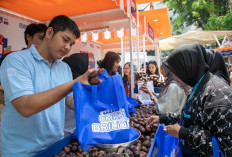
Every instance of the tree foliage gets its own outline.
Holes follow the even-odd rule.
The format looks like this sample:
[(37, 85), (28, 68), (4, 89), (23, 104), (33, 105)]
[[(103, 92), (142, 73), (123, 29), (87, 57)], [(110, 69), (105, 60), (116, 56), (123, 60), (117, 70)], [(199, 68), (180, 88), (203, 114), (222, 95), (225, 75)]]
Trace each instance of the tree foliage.
[(167, 6), (170, 10), (173, 10), (174, 16), (172, 19), (173, 31), (178, 31), (185, 28), (186, 27), (191, 25), (195, 25), (197, 28), (201, 28), (204, 30), (232, 30), (232, 12), (230, 9), (230, 0), (164, 0)]

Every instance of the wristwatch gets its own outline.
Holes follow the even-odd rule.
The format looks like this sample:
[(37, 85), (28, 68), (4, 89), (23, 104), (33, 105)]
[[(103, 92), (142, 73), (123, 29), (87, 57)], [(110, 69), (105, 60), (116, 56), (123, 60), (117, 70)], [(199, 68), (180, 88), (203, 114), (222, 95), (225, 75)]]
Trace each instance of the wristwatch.
[(153, 101), (155, 101), (153, 100), (157, 97), (153, 95), (149, 98)]

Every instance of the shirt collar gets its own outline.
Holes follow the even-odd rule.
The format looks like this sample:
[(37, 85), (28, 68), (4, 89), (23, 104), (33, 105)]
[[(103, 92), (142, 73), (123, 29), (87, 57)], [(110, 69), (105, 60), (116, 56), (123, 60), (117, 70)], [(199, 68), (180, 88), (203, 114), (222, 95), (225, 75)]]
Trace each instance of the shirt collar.
[[(34, 58), (40, 61), (48, 61), (42, 57), (39, 53), (34, 45), (32, 45), (29, 49), (31, 52)], [(61, 61), (62, 60), (56, 59), (55, 59), (54, 63), (60, 63)]]
[(35, 59), (40, 60), (40, 61), (45, 60), (38, 52), (35, 46), (33, 45), (31, 45), (31, 47), (29, 49), (32, 55)]

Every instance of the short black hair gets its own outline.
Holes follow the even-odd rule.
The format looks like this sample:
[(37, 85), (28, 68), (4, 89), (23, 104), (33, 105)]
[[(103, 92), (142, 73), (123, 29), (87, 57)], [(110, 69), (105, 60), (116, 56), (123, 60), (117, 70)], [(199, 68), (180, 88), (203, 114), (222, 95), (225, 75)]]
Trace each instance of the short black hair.
[(79, 38), (80, 37), (80, 33), (79, 29), (77, 25), (73, 20), (68, 17), (64, 15), (60, 15), (55, 17), (54, 17), (49, 24), (48, 28), (49, 27), (52, 27), (54, 32), (53, 36), (60, 31), (64, 31), (69, 30), (75, 34), (76, 38)]
[(28, 25), (24, 33), (24, 36), (26, 45), (28, 45), (28, 41), (26, 37), (27, 33), (28, 34), (32, 37), (34, 36), (34, 34), (41, 32), (46, 32), (47, 26), (44, 24), (37, 24), (33, 23), (29, 25)]

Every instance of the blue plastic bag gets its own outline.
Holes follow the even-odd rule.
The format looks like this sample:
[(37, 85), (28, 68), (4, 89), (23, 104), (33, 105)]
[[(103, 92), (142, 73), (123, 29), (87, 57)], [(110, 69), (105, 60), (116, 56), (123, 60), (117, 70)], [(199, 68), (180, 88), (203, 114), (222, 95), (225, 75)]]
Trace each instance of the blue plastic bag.
[[(152, 143), (149, 151), (147, 157), (153, 157), (155, 154), (155, 157), (165, 157), (163, 156), (172, 157), (182, 157), (182, 151), (179, 145), (179, 139), (174, 137), (163, 131), (163, 130), (165, 126), (164, 124), (159, 124), (157, 131)], [(224, 157), (224, 155), (220, 148), (216, 137), (214, 136), (212, 137), (213, 153), (213, 157)]]
[(133, 98), (126, 95), (128, 103), (130, 103), (128, 105), (129, 113), (131, 114), (135, 113), (135, 107), (139, 105), (139, 103)]
[(212, 138), (213, 152), (213, 157), (224, 157), (224, 155), (220, 148), (216, 137), (214, 135)]
[(180, 147), (179, 146), (179, 139), (170, 135), (167, 133), (163, 131), (165, 125), (163, 124), (159, 124), (158, 128), (153, 141), (149, 152), (148, 153), (147, 157), (153, 157), (154, 153), (155, 155), (155, 157), (182, 157), (182, 152)]
[[(128, 102), (128, 109), (130, 114), (136, 113), (135, 112), (135, 107), (139, 105), (139, 104), (134, 98), (130, 97), (125, 94), (126, 97)], [(100, 74), (99, 74), (98, 78), (102, 80), (103, 81), (108, 78), (110, 77), (107, 71), (105, 70)], [(123, 94), (126, 92), (121, 93)]]
[(136, 139), (139, 135), (139, 133), (129, 125), (129, 115), (127, 99), (125, 93), (122, 81), (121, 76), (115, 75), (111, 77), (106, 77), (100, 84), (91, 86), (89, 85), (83, 85), (78, 82), (74, 84), (73, 93), (75, 107), (76, 117), (76, 133), (73, 135), (77, 135), (78, 140), (81, 146), (84, 151), (88, 151), (93, 145), (98, 144), (115, 144), (127, 142)]

